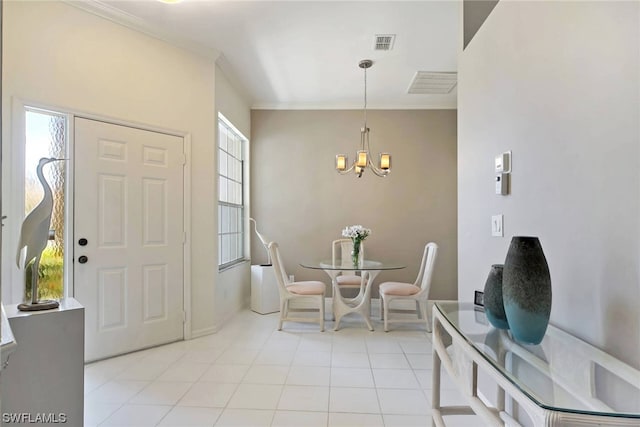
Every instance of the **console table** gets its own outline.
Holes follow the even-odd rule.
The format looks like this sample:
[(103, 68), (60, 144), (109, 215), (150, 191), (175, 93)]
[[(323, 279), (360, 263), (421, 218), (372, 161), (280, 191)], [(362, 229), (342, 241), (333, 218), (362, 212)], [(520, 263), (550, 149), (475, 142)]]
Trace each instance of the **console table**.
[[(489, 324), (482, 309), (470, 303), (448, 302), (435, 302), (433, 312), (433, 377), (432, 418), (435, 426), (445, 426), (444, 415), (476, 414), (489, 426), (596, 426), (640, 426), (640, 372), (600, 350), (549, 324), (544, 340), (538, 346), (517, 343), (507, 331), (496, 329)], [(441, 366), (449, 374), (467, 401), (468, 406), (440, 406), (440, 384)]]

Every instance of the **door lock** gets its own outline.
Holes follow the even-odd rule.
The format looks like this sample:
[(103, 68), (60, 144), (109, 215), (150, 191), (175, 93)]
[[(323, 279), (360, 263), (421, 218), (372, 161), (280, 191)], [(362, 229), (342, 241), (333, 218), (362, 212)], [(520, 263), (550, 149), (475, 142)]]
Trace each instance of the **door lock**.
[(88, 257), (84, 255), (83, 255), (78, 258), (79, 263), (84, 264), (88, 261)]
[(82, 246), (86, 246), (88, 242), (86, 238), (80, 238), (78, 242), (79, 245)]

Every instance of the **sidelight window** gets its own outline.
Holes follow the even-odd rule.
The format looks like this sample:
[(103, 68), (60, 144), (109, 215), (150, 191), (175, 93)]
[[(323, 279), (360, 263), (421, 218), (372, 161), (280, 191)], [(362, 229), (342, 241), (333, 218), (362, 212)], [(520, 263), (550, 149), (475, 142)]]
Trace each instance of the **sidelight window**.
[[(28, 215), (40, 202), (43, 198), (43, 187), (37, 175), (37, 167), (40, 159), (44, 157), (61, 159), (66, 157), (68, 133), (68, 121), (66, 115), (26, 107), (25, 112), (25, 174), (24, 215)], [(42, 254), (39, 270), (38, 293), (40, 299), (58, 299), (64, 296), (65, 212), (65, 188), (67, 161), (57, 161), (46, 164), (43, 168), (43, 176), (52, 192), (53, 198), (53, 206), (48, 243)], [(28, 265), (26, 274), (25, 297), (31, 299), (31, 267)]]

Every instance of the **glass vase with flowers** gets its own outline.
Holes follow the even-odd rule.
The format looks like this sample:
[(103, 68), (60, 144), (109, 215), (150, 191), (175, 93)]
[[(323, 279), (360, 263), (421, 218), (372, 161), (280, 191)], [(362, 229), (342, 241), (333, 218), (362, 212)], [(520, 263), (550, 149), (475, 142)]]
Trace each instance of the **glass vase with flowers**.
[(353, 249), (351, 253), (351, 257), (354, 267), (357, 267), (359, 263), (359, 259), (361, 244), (371, 233), (371, 230), (360, 225), (353, 225), (345, 228), (342, 232), (342, 237), (347, 237), (351, 239), (353, 243)]

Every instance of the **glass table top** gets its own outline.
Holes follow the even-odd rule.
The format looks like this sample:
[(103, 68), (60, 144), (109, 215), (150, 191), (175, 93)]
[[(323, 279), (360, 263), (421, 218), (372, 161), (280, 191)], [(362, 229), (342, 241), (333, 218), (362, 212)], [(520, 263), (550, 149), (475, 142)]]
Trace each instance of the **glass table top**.
[(508, 331), (497, 329), (490, 325), (482, 308), (471, 303), (449, 302), (438, 301), (434, 306), (466, 340), (476, 350), (506, 378), (541, 407), (556, 411), (640, 419), (640, 372), (610, 355), (549, 324), (544, 340), (538, 345), (521, 344), (514, 340)]
[(393, 270), (402, 269), (406, 267), (405, 265), (369, 260), (365, 260), (361, 262), (355, 267), (351, 262), (344, 263), (340, 262), (333, 263), (331, 260), (326, 260), (318, 262), (316, 261), (299, 263), (302, 267), (306, 268), (324, 270), (358, 271), (377, 270)]

